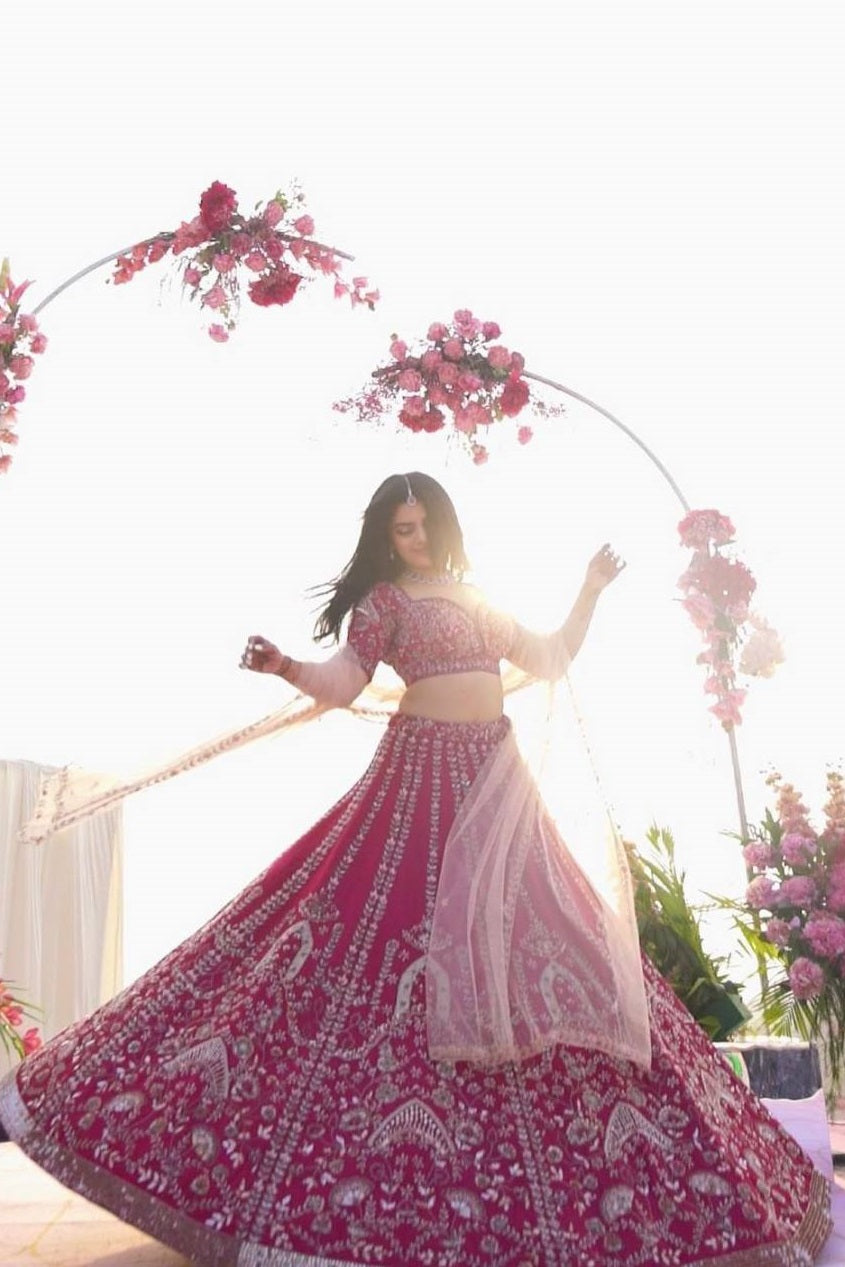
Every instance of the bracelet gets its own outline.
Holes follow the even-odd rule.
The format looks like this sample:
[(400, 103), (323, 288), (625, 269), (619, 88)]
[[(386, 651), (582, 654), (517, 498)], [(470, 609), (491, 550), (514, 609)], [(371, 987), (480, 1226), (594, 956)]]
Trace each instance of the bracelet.
[(289, 655), (284, 657), (283, 661), (279, 668), (276, 671), (276, 675), (285, 679), (291, 668), (293, 661)]

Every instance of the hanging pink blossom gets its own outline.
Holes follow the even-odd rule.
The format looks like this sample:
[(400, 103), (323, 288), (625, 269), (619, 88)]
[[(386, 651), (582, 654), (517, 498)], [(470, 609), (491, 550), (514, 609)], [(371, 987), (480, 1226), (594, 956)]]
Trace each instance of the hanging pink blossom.
[[(340, 412), (354, 412), (361, 421), (378, 421), (395, 408), (400, 425), (414, 432), (442, 430), (450, 413), (452, 433), (457, 436), (476, 464), (487, 462), (490, 451), (478, 438), (489, 426), (511, 417), (516, 418), (527, 406), (538, 416), (559, 416), (563, 406), (551, 406), (534, 397), (527, 381), (522, 377), (525, 363), (521, 355), (491, 341), (502, 336), (498, 322), (482, 322), (467, 309), (457, 309), (450, 324), (435, 321), (428, 326), (427, 335), (410, 350), (407, 342), (393, 334), (389, 345), (391, 361), (372, 372), (376, 384), (333, 406)], [(534, 433), (531, 426), (519, 426), (516, 436), (520, 445), (529, 443)]]
[(239, 211), (236, 192), (217, 180), (200, 197), (200, 214), (172, 231), (138, 244), (117, 259), (112, 279), (115, 284), (125, 284), (146, 267), (169, 254), (187, 257), (181, 266), (183, 283), (200, 303), (222, 318), (208, 326), (209, 337), (221, 343), (220, 328), (230, 333), (235, 327), (241, 297), (240, 266), (256, 275), (248, 284), (249, 299), (260, 307), (288, 305), (307, 276), (302, 268), (333, 277), (335, 298), (348, 298), (353, 307), (363, 304), (372, 309), (380, 296), (364, 277), (355, 277), (350, 284), (341, 277), (342, 261), (339, 252), (311, 240), (315, 222), (310, 215), (299, 213), (304, 196), (297, 191), (287, 195), (280, 192), (248, 218)]
[(11, 465), (13, 455), (4, 451), (4, 447), (13, 447), (19, 442), (15, 428), (17, 420), (17, 408), (26, 398), (26, 390), (21, 383), (29, 379), (35, 366), (34, 357), (43, 354), (47, 347), (47, 338), (40, 332), (37, 318), (21, 311), (21, 301), (30, 283), (15, 284), (11, 278), (8, 259), (0, 264), (0, 473), (5, 473)]

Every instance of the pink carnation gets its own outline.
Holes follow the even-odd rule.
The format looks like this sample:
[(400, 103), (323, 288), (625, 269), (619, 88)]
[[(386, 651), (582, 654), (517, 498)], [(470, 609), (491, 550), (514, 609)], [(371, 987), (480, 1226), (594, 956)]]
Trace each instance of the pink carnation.
[(824, 974), (821, 967), (806, 957), (798, 957), (789, 969), (789, 978), (792, 991), (796, 999), (803, 1000), (810, 999), (818, 996), (824, 984)]
[(790, 877), (784, 880), (781, 885), (777, 903), (779, 907), (785, 906), (806, 907), (812, 903), (815, 897), (815, 885), (813, 879), (808, 876), (799, 875)]
[(439, 349), (430, 349), (423, 353), (421, 360), (422, 367), (426, 373), (431, 373), (435, 371), (442, 362), (442, 354)]
[(226, 226), (237, 208), (236, 192), (220, 182), (216, 181), (202, 194), (200, 201), (200, 217), (203, 226), (210, 236), (214, 236), (221, 232)]
[(807, 921), (804, 928), (804, 935), (816, 954), (830, 958), (834, 958), (845, 952), (845, 921), (833, 915), (820, 912), (812, 915)]
[(433, 323), (428, 327), (427, 338), (433, 342), (438, 342), (444, 340), (448, 334), (448, 329), (443, 323)]
[(46, 350), (48, 343), (47, 337), (42, 333), (38, 332), (32, 339), (30, 345), (30, 349), (33, 354), (41, 354)]
[(764, 841), (752, 841), (743, 848), (743, 858), (748, 866), (759, 869), (772, 865), (774, 861), (774, 851), (769, 843)]
[(398, 376), (397, 380), (398, 386), (404, 390), (414, 392), (419, 391), (422, 386), (422, 377), (416, 370), (408, 368), (402, 371)]
[(714, 509), (692, 510), (677, 526), (683, 545), (697, 550), (704, 550), (711, 542), (717, 546), (724, 545), (731, 541), (736, 533), (731, 520)]
[(801, 865), (814, 855), (817, 845), (814, 838), (794, 832), (789, 832), (783, 836), (780, 846), (783, 858), (791, 866)]
[(778, 903), (778, 890), (773, 880), (765, 875), (755, 877), (746, 888), (746, 903), (755, 910), (767, 909), (772, 911)]
[(789, 942), (791, 931), (789, 923), (779, 918), (775, 917), (766, 922), (765, 935), (770, 942), (781, 947), (786, 947)]
[(452, 338), (446, 340), (443, 346), (443, 353), (446, 358), (454, 363), (464, 358), (465, 350), (463, 342), (456, 338)]
[(495, 345), (487, 351), (487, 361), (493, 369), (510, 370), (512, 358), (511, 353), (507, 348), (500, 345)]

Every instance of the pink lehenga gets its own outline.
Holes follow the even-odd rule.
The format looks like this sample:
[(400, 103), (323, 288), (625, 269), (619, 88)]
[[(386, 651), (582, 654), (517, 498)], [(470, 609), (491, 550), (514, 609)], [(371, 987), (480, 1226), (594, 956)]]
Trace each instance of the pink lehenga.
[[(792, 1265), (811, 1263), (829, 1233), (827, 1182), (734, 1075), (656, 972), (607, 951), (616, 927), (611, 909), (573, 862), (536, 794), (513, 745), (510, 722), (449, 723), (395, 715), (365, 775), (320, 821), (211, 921), (105, 1007), (53, 1039), (0, 1085), (0, 1115), (11, 1136), (54, 1177), (200, 1263), (252, 1267), (651, 1267), (655, 1264)], [(468, 664), (483, 668), (513, 649), (513, 629), (439, 599), (413, 602), (392, 587), (380, 587), (354, 616), (349, 646), (367, 675), (379, 657), (419, 676)], [(489, 850), (488, 836), (509, 815), (508, 841)]]

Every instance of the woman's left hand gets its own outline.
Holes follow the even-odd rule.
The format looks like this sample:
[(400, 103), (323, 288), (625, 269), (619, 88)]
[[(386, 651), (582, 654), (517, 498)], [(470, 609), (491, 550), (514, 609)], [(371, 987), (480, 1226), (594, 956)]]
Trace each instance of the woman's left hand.
[(624, 560), (612, 549), (609, 543), (605, 543), (589, 562), (585, 579), (585, 586), (595, 592), (599, 592), (616, 579), (626, 565)]

